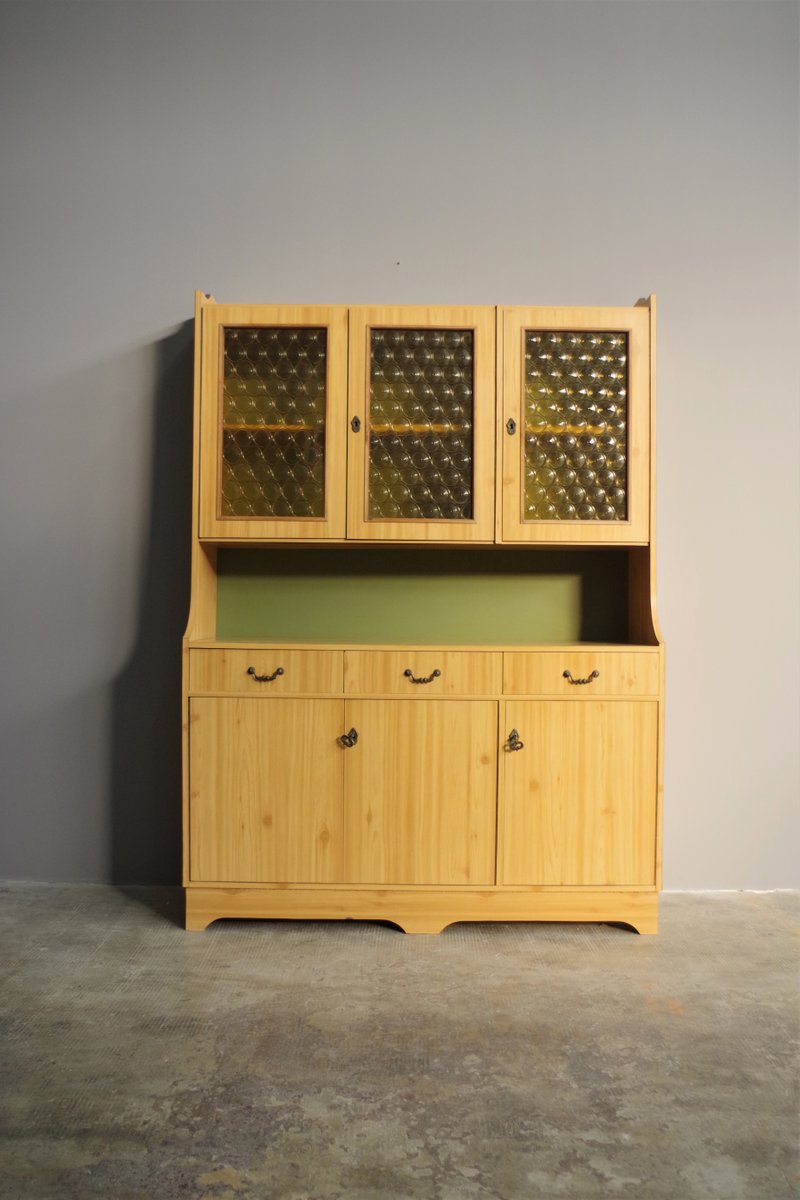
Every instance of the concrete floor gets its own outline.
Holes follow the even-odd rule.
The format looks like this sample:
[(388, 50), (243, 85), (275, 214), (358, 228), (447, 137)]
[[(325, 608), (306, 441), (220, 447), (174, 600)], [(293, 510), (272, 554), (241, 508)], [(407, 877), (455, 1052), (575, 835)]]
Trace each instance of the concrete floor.
[(182, 932), (178, 891), (19, 885), (0, 892), (2, 987), (0, 995), (0, 1197), (30, 1200), (251, 1200), (416, 1200), (631, 1197), (640, 1200), (783, 1200), (798, 1196), (798, 899), (789, 893), (664, 896), (660, 937), (646, 938), (616, 927), (553, 925), (457, 925), (437, 937), (406, 937), (391, 927), (365, 923), (219, 922), (200, 935)]

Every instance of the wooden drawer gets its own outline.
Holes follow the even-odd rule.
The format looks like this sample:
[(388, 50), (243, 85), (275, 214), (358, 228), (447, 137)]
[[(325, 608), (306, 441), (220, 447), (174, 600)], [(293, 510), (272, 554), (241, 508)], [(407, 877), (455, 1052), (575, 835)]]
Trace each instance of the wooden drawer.
[[(600, 696), (657, 696), (659, 692), (659, 656), (657, 651), (613, 652), (581, 649), (577, 651), (568, 650), (504, 653), (504, 694), (555, 696), (584, 699)], [(576, 681), (584, 680), (589, 682), (571, 682), (566, 672)]]
[(500, 690), (502, 681), (502, 653), (460, 652), (409, 649), (397, 652), (367, 651), (345, 651), (344, 681), (346, 694), (386, 694), (428, 698), (438, 696), (497, 694)]
[[(270, 696), (301, 693), (326, 693), (341, 694), (342, 684), (343, 651), (288, 650), (277, 648), (191, 650), (189, 654), (189, 685), (191, 693), (240, 693)], [(273, 679), (257, 679), (249, 672), (252, 667), (256, 676), (273, 676), (280, 667), (281, 673)]]

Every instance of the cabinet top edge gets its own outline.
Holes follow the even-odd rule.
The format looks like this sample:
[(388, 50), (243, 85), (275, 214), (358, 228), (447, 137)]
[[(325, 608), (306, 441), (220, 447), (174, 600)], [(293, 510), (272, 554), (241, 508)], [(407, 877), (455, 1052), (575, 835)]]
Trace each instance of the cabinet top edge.
[(399, 310), (423, 313), (432, 309), (468, 309), (498, 312), (508, 312), (537, 309), (567, 309), (577, 312), (593, 312), (604, 309), (616, 310), (650, 308), (654, 307), (656, 296), (650, 293), (629, 305), (603, 304), (539, 303), (530, 302), (514, 304), (461, 301), (434, 303), (402, 303), (394, 301), (347, 302), (268, 300), (248, 301), (244, 300), (220, 301), (212, 294), (199, 291), (194, 294), (200, 307), (239, 308), (304, 308), (341, 310)]

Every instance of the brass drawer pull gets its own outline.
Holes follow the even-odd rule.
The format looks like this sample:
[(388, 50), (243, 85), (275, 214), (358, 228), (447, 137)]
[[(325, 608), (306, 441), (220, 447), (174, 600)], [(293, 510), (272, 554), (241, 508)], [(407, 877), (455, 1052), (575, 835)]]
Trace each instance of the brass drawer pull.
[(588, 677), (581, 679), (575, 679), (568, 670), (563, 671), (563, 677), (567, 679), (571, 685), (583, 685), (590, 684), (595, 679), (599, 677), (599, 671), (594, 669)]
[(278, 667), (273, 674), (265, 675), (258, 675), (254, 666), (247, 667), (247, 674), (252, 676), (255, 681), (262, 682), (272, 682), (278, 677), (284, 675), (284, 670), (282, 667)]
[(524, 748), (524, 742), (521, 741), (519, 733), (516, 729), (512, 729), (508, 737), (505, 749), (510, 752), (519, 751)]
[(358, 733), (355, 728), (351, 728), (347, 733), (342, 734), (338, 740), (341, 746), (345, 748), (352, 748), (358, 741)]
[(411, 682), (415, 684), (428, 684), (436, 678), (441, 676), (441, 672), (439, 669), (435, 669), (429, 677), (415, 677), (411, 669), (406, 669), (404, 672), (404, 676), (410, 679)]

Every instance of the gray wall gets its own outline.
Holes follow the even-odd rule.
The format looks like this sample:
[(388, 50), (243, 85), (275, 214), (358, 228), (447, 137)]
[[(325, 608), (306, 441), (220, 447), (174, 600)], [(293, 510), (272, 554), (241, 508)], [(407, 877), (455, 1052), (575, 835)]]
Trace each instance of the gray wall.
[(652, 290), (659, 295), (658, 551), (661, 619), (668, 645), (665, 874), (667, 887), (797, 886), (797, 7), (781, 3), (349, 3), (67, 3), (0, 4), (2, 339), (2, 683), (0, 876), (37, 880), (177, 880), (179, 847), (178, 652), (187, 600), (192, 293), (198, 287), (228, 301), (628, 304)]

